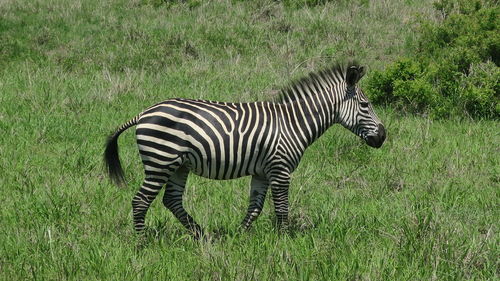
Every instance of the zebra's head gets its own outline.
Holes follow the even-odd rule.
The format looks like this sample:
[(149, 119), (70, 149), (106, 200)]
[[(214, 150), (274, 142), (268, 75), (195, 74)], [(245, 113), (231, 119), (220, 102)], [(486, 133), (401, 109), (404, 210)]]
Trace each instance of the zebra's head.
[(358, 81), (362, 78), (365, 73), (363, 66), (351, 65), (346, 69), (345, 84), (345, 93), (339, 107), (339, 111), (337, 117), (338, 122), (358, 136), (362, 138), (369, 146), (376, 148), (381, 147), (385, 140), (386, 134), (383, 124), (375, 113), (371, 104), (366, 96), (358, 85)]

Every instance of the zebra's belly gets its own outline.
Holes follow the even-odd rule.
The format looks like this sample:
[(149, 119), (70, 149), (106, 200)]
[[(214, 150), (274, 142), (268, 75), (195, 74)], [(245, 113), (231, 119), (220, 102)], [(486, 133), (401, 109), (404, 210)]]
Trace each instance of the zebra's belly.
[(212, 160), (203, 159), (206, 160), (199, 164), (193, 161), (186, 161), (185, 164), (190, 170), (193, 173), (199, 176), (210, 179), (223, 180), (234, 179), (242, 177), (252, 175), (259, 174), (262, 172), (258, 169), (256, 169), (255, 165), (252, 165), (252, 161), (239, 161), (231, 163), (227, 162), (222, 162), (210, 159)]
[(234, 174), (226, 174), (220, 175), (222, 174), (216, 174), (208, 172), (200, 173), (199, 171), (192, 169), (191, 168), (191, 172), (197, 175), (208, 179), (221, 180), (225, 180), (234, 179), (246, 176), (253, 175), (251, 174), (246, 173)]

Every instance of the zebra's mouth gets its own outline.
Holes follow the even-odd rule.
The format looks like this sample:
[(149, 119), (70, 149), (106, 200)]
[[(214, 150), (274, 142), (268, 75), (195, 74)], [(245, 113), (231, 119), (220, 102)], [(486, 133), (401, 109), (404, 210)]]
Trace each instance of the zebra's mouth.
[(369, 135), (367, 135), (364, 139), (369, 146), (376, 148), (380, 148), (384, 142), (386, 138), (386, 134), (384, 126), (381, 124), (379, 124), (378, 127), (377, 134)]

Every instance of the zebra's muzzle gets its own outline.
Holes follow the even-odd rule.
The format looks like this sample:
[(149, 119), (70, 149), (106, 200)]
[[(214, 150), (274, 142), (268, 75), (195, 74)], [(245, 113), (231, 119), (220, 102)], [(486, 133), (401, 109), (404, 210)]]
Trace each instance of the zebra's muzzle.
[(378, 133), (374, 135), (368, 135), (365, 140), (368, 145), (375, 148), (380, 148), (384, 142), (386, 138), (386, 134), (384, 126), (382, 124), (378, 124)]

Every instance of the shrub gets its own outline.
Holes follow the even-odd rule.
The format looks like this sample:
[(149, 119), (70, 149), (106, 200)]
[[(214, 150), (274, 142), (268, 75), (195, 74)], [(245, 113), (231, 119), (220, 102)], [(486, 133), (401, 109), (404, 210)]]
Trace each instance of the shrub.
[(375, 104), (391, 105), (400, 110), (413, 113), (429, 114), (433, 117), (438, 118), (466, 115), (475, 118), (489, 118), (498, 119), (500, 115), (500, 100), (499, 87), (500, 71), (499, 67), (500, 59), (500, 34), (499, 30), (500, 20), (500, 8), (491, 1), (447, 1), (443, 0), (435, 3), (436, 8), (443, 16), (443, 21), (436, 23), (422, 22), (421, 35), (418, 41), (418, 49), (414, 57), (408, 58), (401, 58), (381, 72), (375, 72), (367, 82), (367, 91)]

